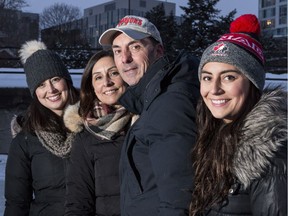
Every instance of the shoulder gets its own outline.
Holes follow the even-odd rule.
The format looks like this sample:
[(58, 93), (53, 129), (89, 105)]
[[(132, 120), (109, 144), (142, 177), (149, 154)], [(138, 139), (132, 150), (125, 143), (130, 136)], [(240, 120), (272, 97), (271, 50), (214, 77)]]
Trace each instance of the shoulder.
[(286, 170), (287, 146), (287, 93), (279, 89), (269, 91), (264, 93), (259, 101), (248, 115), (244, 121), (244, 125), (241, 134), (237, 152), (236, 152), (234, 160), (234, 172), (238, 179), (247, 187), (253, 180), (261, 178), (261, 176), (269, 174), (272, 169), (273, 173), (278, 172), (279, 164), (283, 164)]

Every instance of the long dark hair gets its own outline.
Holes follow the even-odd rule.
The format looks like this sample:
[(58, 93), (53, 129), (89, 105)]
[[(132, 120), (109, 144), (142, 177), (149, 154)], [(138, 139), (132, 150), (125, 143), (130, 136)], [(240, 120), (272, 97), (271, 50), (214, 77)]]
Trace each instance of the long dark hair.
[(249, 96), (241, 113), (236, 120), (230, 123), (226, 124), (222, 120), (214, 118), (204, 102), (202, 96), (199, 100), (197, 107), (197, 118), (198, 136), (195, 147), (192, 152), (192, 159), (195, 172), (195, 187), (192, 193), (192, 200), (190, 206), (190, 216), (201, 215), (208, 209), (222, 202), (227, 199), (229, 189), (235, 180), (232, 173), (233, 159), (237, 146), (239, 134), (243, 125), (243, 121), (248, 114), (259, 100), (261, 96), (261, 92), (250, 82), (249, 92)]
[[(33, 133), (36, 131), (41, 131), (39, 130), (45, 131), (61, 133), (66, 134), (66, 128), (64, 124), (62, 116), (59, 116), (52, 111), (41, 104), (36, 96), (34, 96), (32, 101), (26, 112), (26, 115), (24, 116), (23, 125), (23, 130), (28, 132)], [(79, 91), (74, 87), (70, 81), (66, 80), (67, 85), (69, 94), (69, 99), (66, 105), (71, 104), (75, 104), (79, 99)]]
[(94, 90), (92, 83), (92, 70), (94, 66), (97, 61), (104, 57), (112, 57), (114, 60), (113, 52), (110, 50), (101, 50), (92, 56), (88, 62), (84, 70), (84, 72), (82, 76), (80, 92), (80, 101), (79, 114), (82, 118), (86, 118), (89, 112), (94, 108), (94, 104), (95, 100), (98, 100), (97, 96), (95, 95)]

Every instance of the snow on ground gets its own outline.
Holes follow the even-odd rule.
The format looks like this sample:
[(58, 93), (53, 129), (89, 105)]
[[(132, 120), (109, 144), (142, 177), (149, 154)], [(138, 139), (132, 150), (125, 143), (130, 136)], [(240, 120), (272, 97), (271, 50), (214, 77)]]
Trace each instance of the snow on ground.
[[(27, 87), (25, 75), (23, 72), (23, 68), (0, 68), (0, 88), (3, 87), (7, 88), (20, 87)], [(279, 84), (284, 87), (287, 91), (287, 73), (278, 75), (276, 74), (266, 73), (266, 85), (277, 85)], [(81, 80), (84, 69), (69, 69), (69, 71), (72, 77), (73, 82), (75, 87), (80, 88)]]

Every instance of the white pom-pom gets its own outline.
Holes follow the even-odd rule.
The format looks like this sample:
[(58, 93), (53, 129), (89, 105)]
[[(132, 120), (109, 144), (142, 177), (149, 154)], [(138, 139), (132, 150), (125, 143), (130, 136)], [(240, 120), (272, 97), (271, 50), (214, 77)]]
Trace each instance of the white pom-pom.
[(29, 41), (22, 45), (21, 49), (19, 50), (19, 54), (22, 64), (25, 64), (26, 60), (35, 52), (39, 50), (45, 50), (47, 49), (46, 45), (42, 42), (35, 40), (31, 40), (33, 41)]

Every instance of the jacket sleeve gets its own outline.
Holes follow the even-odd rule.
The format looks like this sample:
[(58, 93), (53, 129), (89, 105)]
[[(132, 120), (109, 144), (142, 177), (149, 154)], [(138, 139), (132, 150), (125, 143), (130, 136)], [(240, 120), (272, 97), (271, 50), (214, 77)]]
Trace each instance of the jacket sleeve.
[(151, 125), (146, 126), (152, 130), (149, 134), (148, 141), (151, 147), (150, 152), (150, 158), (153, 170), (156, 178), (159, 194), (160, 203), (159, 210), (159, 215), (164, 216), (177, 216), (188, 215), (188, 209), (191, 199), (191, 193), (193, 182), (192, 164), (190, 154), (192, 148), (195, 141), (196, 134), (195, 119), (195, 112), (193, 106), (193, 101), (190, 96), (184, 93), (174, 92), (170, 92), (162, 96), (159, 102), (152, 105), (154, 108), (151, 107)]
[(28, 146), (27, 140), (21, 132), (12, 140), (8, 154), (5, 175), (5, 191), (6, 205), (5, 209), (4, 216), (24, 216), (29, 215), (30, 205), (32, 198), (33, 191), (32, 187), (31, 166), (31, 161), (27, 150)]
[(73, 143), (70, 157), (67, 162), (66, 188), (65, 216), (76, 215), (82, 216), (89, 215), (95, 215), (95, 191), (94, 180), (93, 159), (87, 153), (85, 149), (85, 143), (81, 139), (81, 135), (78, 134), (75, 139), (74, 143)]
[(284, 143), (284, 147), (277, 154), (275, 160), (273, 160), (270, 172), (257, 181), (254, 181), (251, 186), (251, 191), (250, 195), (252, 211), (254, 216), (266, 216), (270, 215), (285, 216), (287, 215), (287, 158), (287, 146), (286, 148), (287, 143)]

